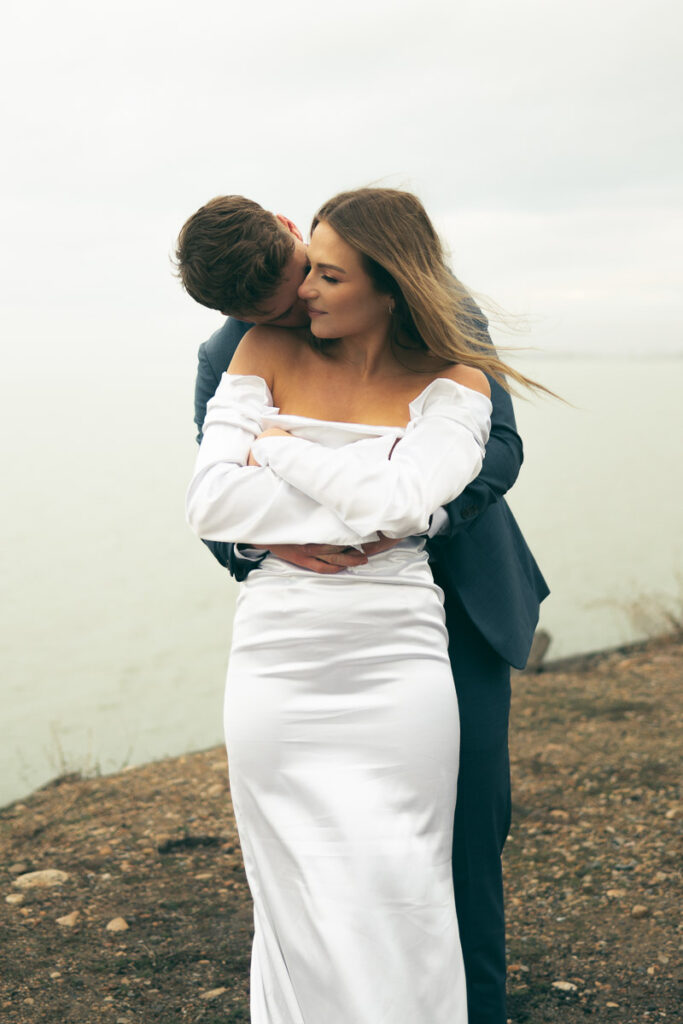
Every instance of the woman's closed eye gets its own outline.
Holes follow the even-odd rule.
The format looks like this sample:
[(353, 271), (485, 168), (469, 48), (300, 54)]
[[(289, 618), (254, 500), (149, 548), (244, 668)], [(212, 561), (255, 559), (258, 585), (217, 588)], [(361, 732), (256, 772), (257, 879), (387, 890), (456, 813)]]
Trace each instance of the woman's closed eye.
[[(320, 275), (321, 279), (329, 283), (335, 284), (339, 283), (339, 279), (323, 273)], [(304, 266), (303, 279), (305, 280), (310, 275), (313, 268), (311, 264), (307, 264)]]

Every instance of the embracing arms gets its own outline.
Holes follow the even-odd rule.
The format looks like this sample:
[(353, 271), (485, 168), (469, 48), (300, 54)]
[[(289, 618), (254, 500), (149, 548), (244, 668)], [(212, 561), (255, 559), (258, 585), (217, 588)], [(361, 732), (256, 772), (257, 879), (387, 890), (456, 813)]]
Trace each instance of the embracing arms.
[[(452, 380), (437, 379), (411, 405), (412, 418), (402, 440), (389, 432), (334, 449), (297, 438), (271, 438), (255, 441), (273, 412), (267, 383), (259, 376), (226, 374), (208, 408), (203, 440), (187, 499), (187, 517), (199, 536), (254, 544), (314, 542), (354, 545), (376, 540), (378, 530), (397, 538), (426, 531), (433, 511), (456, 496), (480, 469), (489, 422), (490, 403), (486, 397)], [(261, 466), (246, 466), (250, 450)]]
[(455, 498), (480, 471), (489, 427), (490, 402), (486, 396), (449, 379), (437, 378), (411, 405), (411, 419), (402, 439), (387, 437), (361, 441), (332, 450), (299, 438), (271, 437), (256, 441), (251, 451), (257, 462), (274, 470), (278, 476), (338, 515), (346, 525), (365, 537), (377, 531), (396, 539), (426, 532), (435, 510)]
[[(514, 484), (523, 460), (522, 442), (517, 432), (511, 398), (507, 391), (490, 378), (492, 406), (491, 431), (486, 448), (486, 458), (481, 472), (439, 516), (448, 518), (447, 524), (439, 529), (440, 536), (447, 537), (470, 527), (489, 506), (500, 499)], [(239, 342), (251, 325), (230, 319), (199, 349), (199, 361), (195, 394), (195, 421), (200, 442), (208, 402), (215, 392), (222, 374), (228, 367)], [(204, 540), (206, 544), (220, 563), (228, 568), (237, 579), (243, 579), (259, 560), (242, 558), (233, 543)], [(277, 552), (285, 559), (315, 571), (337, 571), (334, 567), (316, 557), (321, 552), (313, 542)], [(349, 560), (358, 565), (358, 556), (348, 554), (322, 556)], [(478, 313), (483, 337), (488, 338), (485, 319)], [(273, 547), (274, 540), (264, 542), (264, 547)], [(367, 554), (372, 554), (372, 548), (366, 546)]]
[(225, 374), (215, 394), (208, 404), (203, 437), (186, 500), (187, 517), (191, 526), (203, 539), (261, 544), (304, 543), (312, 541), (342, 545), (359, 545), (362, 539), (356, 532), (347, 528), (336, 515), (265, 468), (246, 466), (250, 449), (263, 428), (264, 417), (273, 412), (270, 394), (265, 381), (259, 377)]

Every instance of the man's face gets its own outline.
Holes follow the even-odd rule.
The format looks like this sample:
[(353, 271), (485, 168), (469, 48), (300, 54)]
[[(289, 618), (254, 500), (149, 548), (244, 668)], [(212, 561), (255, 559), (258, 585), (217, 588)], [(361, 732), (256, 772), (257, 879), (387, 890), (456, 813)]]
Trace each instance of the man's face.
[(280, 284), (268, 301), (268, 307), (262, 314), (237, 316), (234, 318), (258, 324), (267, 324), (283, 327), (297, 327), (308, 326), (309, 320), (305, 302), (298, 296), (298, 290), (305, 278), (308, 268), (308, 263), (306, 249), (298, 229), (290, 222), (278, 215), (281, 221), (293, 235), (295, 246), (294, 251), (285, 267)]

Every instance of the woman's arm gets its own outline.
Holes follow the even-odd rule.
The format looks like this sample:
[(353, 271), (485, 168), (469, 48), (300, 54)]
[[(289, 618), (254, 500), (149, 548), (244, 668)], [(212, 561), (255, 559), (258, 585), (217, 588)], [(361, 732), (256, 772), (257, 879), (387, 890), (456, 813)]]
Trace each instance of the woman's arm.
[(255, 442), (251, 448), (256, 461), (334, 513), (350, 528), (362, 536), (378, 531), (393, 538), (426, 532), (433, 511), (453, 500), (481, 470), (488, 430), (491, 405), (487, 397), (453, 380), (441, 378), (431, 384), (411, 406), (413, 416), (404, 436), (385, 460), (368, 458), (370, 442), (362, 441), (333, 450), (296, 438), (269, 437)]
[(187, 521), (202, 539), (230, 541), (257, 545), (319, 543), (359, 546), (363, 538), (342, 523), (337, 515), (274, 474), (270, 469), (246, 466), (252, 444), (262, 430), (264, 416), (272, 406), (267, 383), (260, 377), (225, 374), (208, 408), (204, 426), (204, 437), (196, 460), (195, 472), (186, 497)]

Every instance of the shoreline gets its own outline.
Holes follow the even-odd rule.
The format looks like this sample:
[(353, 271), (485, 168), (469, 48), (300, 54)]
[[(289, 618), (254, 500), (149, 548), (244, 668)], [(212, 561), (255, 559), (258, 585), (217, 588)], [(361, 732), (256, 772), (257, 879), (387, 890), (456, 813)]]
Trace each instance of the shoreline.
[[(554, 674), (558, 672), (575, 672), (580, 673), (588, 671), (608, 658), (619, 655), (626, 656), (655, 649), (660, 646), (683, 641), (683, 629), (636, 641), (629, 642), (593, 651), (583, 652), (554, 659), (544, 660), (539, 668), (530, 668), (522, 670), (510, 669), (513, 681), (523, 676), (532, 675), (542, 676)], [(26, 802), (35, 794), (57, 787), (66, 782), (84, 781), (90, 779), (105, 779), (150, 766), (174, 761), (181, 757), (189, 757), (222, 749), (222, 744), (185, 751), (180, 754), (171, 754), (123, 767), (110, 772), (89, 771), (83, 772), (76, 770), (58, 774), (25, 794), (0, 806), (0, 815), (17, 804)]]
[[(650, 650), (654, 650), (660, 646), (683, 641), (683, 627), (659, 635), (595, 650), (544, 660), (539, 673), (551, 674), (560, 671), (570, 671), (581, 672), (589, 670), (605, 659), (613, 656), (620, 655), (625, 657)], [(514, 676), (526, 674), (526, 670), (517, 671), (513, 669)]]
[[(513, 1024), (583, 1024), (587, 1015), (624, 1024), (673, 1020), (680, 1006), (675, 964), (679, 953), (680, 838), (683, 810), (680, 798), (683, 655), (681, 635), (548, 665), (539, 673), (518, 673), (514, 679), (511, 736), (514, 823), (504, 852), (509, 952), (509, 1017)], [(62, 777), (0, 810), (0, 864), (2, 925), (0, 1019), (11, 1024), (89, 1024), (93, 1023), (172, 1024), (249, 1021), (247, 1000), (252, 911), (229, 798), (224, 748), (217, 747), (92, 778)], [(47, 888), (21, 889), (20, 876), (43, 870), (65, 872), (67, 877)]]

